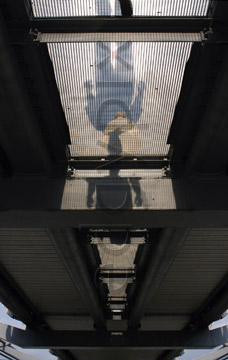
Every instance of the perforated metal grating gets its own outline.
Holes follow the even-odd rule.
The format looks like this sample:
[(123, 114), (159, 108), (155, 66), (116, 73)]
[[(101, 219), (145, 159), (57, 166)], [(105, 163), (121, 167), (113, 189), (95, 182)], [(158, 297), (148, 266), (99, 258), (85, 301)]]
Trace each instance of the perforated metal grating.
[[(100, 16), (121, 15), (119, 4), (117, 0), (66, 0), (33, 0), (34, 15), (37, 17), (57, 17), (64, 16), (62, 17), (73, 16), (94, 16), (98, 15)], [(209, 0), (155, 0), (132, 0), (134, 16), (206, 16), (207, 14), (209, 4)]]
[(192, 42), (121, 42), (121, 33), (118, 42), (111, 42), (113, 34), (110, 34), (110, 42), (49, 43), (48, 47), (53, 64), (63, 106), (70, 131), (72, 144), (71, 149), (71, 156), (104, 156), (109, 154), (114, 155), (167, 155), (169, 147), (166, 143), (169, 129), (173, 118), (174, 111), (180, 92), (185, 66), (190, 54)]

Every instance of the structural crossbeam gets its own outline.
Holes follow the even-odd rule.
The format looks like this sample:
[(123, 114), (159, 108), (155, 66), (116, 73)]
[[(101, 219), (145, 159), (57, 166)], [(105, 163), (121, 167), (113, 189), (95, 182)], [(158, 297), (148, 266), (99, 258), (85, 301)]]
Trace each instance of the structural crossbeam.
[[(228, 206), (227, 202), (228, 192), (228, 177), (212, 178), (169, 179), (162, 176), (154, 178), (146, 171), (138, 173), (134, 170), (134, 175), (129, 173), (127, 177), (114, 177), (110, 176), (101, 178), (99, 174), (95, 172), (96, 178), (88, 177), (77, 171), (77, 176), (73, 176), (67, 180), (63, 179), (33, 178), (13, 178), (0, 180), (0, 227), (42, 227), (101, 228), (123, 228), (134, 229), (172, 227), (180, 228), (203, 227), (228, 227)], [(111, 206), (115, 197), (115, 208)]]
[(98, 349), (102, 348), (115, 349), (125, 349), (129, 348), (134, 349), (138, 348), (147, 350), (160, 349), (193, 349), (213, 348), (228, 342), (228, 327), (225, 327), (210, 331), (208, 329), (196, 332), (178, 331), (148, 331), (112, 333), (101, 331), (41, 331), (23, 330), (6, 325), (0, 324), (0, 337), (4, 340), (24, 348), (38, 348), (67, 349)]
[[(92, 16), (90, 17), (66, 17), (44, 18), (36, 18), (28, 23), (31, 29), (36, 29), (42, 33), (89, 33), (100, 32), (109, 33), (118, 32), (139, 33), (144, 32), (175, 33), (201, 32), (202, 31), (209, 28), (212, 19), (205, 17), (193, 17), (189, 18), (185, 17), (133, 17), (129, 18), (117, 17), (104, 17)], [(14, 26), (16, 26), (15, 22)]]

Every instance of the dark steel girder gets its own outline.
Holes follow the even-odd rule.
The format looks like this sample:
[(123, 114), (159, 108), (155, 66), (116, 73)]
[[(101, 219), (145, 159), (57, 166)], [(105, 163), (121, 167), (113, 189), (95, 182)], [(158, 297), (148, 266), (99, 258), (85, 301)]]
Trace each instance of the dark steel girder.
[(0, 90), (1, 121), (0, 128), (0, 137), (1, 147), (9, 165), (10, 170), (14, 173), (25, 174), (37, 173), (42, 174), (52, 174), (52, 165), (51, 158), (38, 124), (36, 120), (36, 115), (30, 101), (22, 75), (13, 50), (10, 44), (5, 24), (0, 12), (0, 79), (1, 77)]
[[(138, 182), (137, 188), (134, 190), (132, 186), (126, 184), (126, 178), (117, 178), (113, 181), (112, 177), (104, 178), (91, 178), (85, 179), (79, 176), (66, 179), (53, 179), (41, 177), (0, 179), (0, 227), (43, 227), (48, 228), (52, 227), (91, 228), (123, 228), (131, 229), (173, 227), (180, 228), (203, 227), (228, 227), (228, 206), (227, 202), (228, 192), (228, 177), (214, 178), (195, 178), (171, 179), (162, 177), (154, 179), (141, 172), (141, 178), (135, 178)], [(98, 194), (94, 193), (92, 206), (88, 207), (88, 181), (93, 181), (94, 188), (98, 184), (98, 189), (105, 198), (106, 204), (99, 203)], [(126, 203), (122, 201), (118, 209), (111, 209), (109, 205), (114, 196), (118, 196), (123, 184), (123, 199), (127, 198)], [(135, 193), (140, 191), (141, 201), (141, 207), (134, 203)], [(127, 201), (131, 196), (131, 203)], [(134, 178), (130, 177), (133, 183)], [(124, 195), (127, 190), (127, 196)]]
[(162, 232), (160, 237), (154, 249), (152, 257), (149, 263), (146, 271), (144, 280), (138, 288), (135, 300), (132, 305), (132, 311), (131, 311), (128, 323), (129, 328), (138, 328), (141, 319), (144, 314), (146, 307), (151, 301), (155, 293), (180, 249), (188, 233), (188, 229), (179, 229), (165, 228)]
[[(191, 33), (204, 31), (204, 30), (209, 28), (211, 22), (211, 18), (201, 17), (194, 17), (190, 18), (184, 17), (134, 17), (127, 18), (119, 17), (102, 17), (95, 16), (91, 17), (67, 17), (45, 18), (36, 18), (28, 23), (31, 29), (35, 29), (42, 33), (81, 33), (106, 32), (110, 33), (115, 32), (124, 32), (131, 33), (148, 32), (171, 33)], [(19, 27), (23, 25), (19, 23), (13, 23), (13, 27)]]
[(208, 329), (194, 332), (184, 331), (148, 331), (112, 333), (103, 331), (40, 331), (24, 330), (1, 324), (0, 327), (0, 337), (5, 340), (23, 348), (38, 348), (67, 349), (78, 349), (82, 350), (91, 349), (129, 349), (127, 348), (147, 350), (162, 349), (193, 349), (214, 348), (227, 342), (228, 338), (228, 327), (224, 327), (210, 331)]
[(82, 169), (100, 170), (113, 169), (160, 169), (168, 167), (169, 163), (168, 159), (161, 158), (145, 157), (136, 157), (138, 156), (132, 157), (112, 157), (111, 156), (101, 159), (101, 157), (93, 158), (76, 158), (69, 160), (69, 167), (73, 168), (77, 170)]
[(96, 328), (105, 328), (106, 323), (100, 301), (94, 284), (92, 280), (82, 251), (80, 242), (77, 240), (76, 233), (73, 229), (48, 229), (48, 232), (53, 243), (55, 247), (63, 261), (77, 289), (81, 295), (85, 303), (88, 307), (88, 309), (95, 322)]

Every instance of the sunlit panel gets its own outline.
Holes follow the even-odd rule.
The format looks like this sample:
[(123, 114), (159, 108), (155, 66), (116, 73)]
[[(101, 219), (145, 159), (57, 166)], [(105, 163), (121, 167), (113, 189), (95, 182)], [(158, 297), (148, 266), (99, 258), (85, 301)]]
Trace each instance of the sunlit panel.
[(48, 44), (50, 55), (53, 62), (57, 83), (71, 136), (71, 156), (138, 155), (164, 155), (168, 153), (167, 137), (180, 91), (185, 67), (191, 51), (191, 43), (185, 42), (120, 42), (56, 43)]
[[(89, 16), (117, 16), (121, 15), (119, 3), (117, 0), (33, 0), (34, 15), (37, 17), (46, 17)], [(207, 14), (209, 4), (209, 0), (136, 0), (132, 0), (133, 8), (133, 15), (136, 16), (206, 16)]]

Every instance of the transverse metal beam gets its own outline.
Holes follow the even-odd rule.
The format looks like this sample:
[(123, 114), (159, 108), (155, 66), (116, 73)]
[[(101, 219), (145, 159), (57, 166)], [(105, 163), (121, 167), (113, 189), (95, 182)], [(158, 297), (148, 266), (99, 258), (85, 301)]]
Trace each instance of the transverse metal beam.
[(59, 43), (92, 42), (97, 42), (101, 41), (110, 42), (128, 41), (137, 42), (201, 42), (206, 40), (203, 32), (195, 33), (197, 32), (189, 33), (163, 33), (154, 32), (140, 33), (102, 33), (97, 33), (38, 33), (37, 38), (35, 35), (34, 41), (38, 41), (42, 43)]
[[(72, 33), (105, 32), (103, 33), (121, 32), (138, 33), (143, 32), (176, 33), (199, 32), (209, 28), (211, 22), (211, 18), (201, 17), (194, 17), (190, 18), (184, 17), (134, 17), (129, 18), (117, 17), (104, 17), (92, 16), (90, 17), (66, 17), (44, 18), (36, 18), (28, 23), (31, 29), (35, 29), (42, 33)], [(15, 22), (14, 27), (18, 26)]]
[[(227, 202), (228, 192), (228, 178), (197, 178), (171, 179), (162, 177), (150, 178), (150, 173), (140, 171), (139, 174), (134, 170), (135, 177), (129, 173), (129, 177), (120, 178), (104, 177), (93, 178), (89, 177), (85, 179), (80, 172), (68, 179), (54, 179), (39, 177), (0, 179), (0, 227), (69, 227), (76, 228), (81, 227), (100, 228), (117, 226), (130, 229), (170, 227), (185, 228), (196, 227), (228, 227), (228, 206)], [(120, 192), (124, 198), (118, 209), (111, 209), (111, 203), (113, 198), (118, 196), (121, 201)], [(89, 194), (89, 187), (90, 183), (94, 187), (93, 194)], [(91, 195), (93, 204), (86, 204)], [(136, 194), (141, 204), (136, 203)]]
[(228, 327), (224, 327), (210, 331), (208, 329), (196, 332), (176, 331), (148, 331), (113, 333), (103, 331), (99, 332), (91, 331), (42, 331), (38, 332), (29, 330), (24, 330), (1, 324), (0, 327), (0, 338), (23, 348), (38, 348), (67, 349), (78, 349), (82, 350), (91, 349), (125, 349), (129, 348), (134, 349), (143, 349), (147, 350), (160, 349), (194, 349), (213, 348), (228, 342)]

